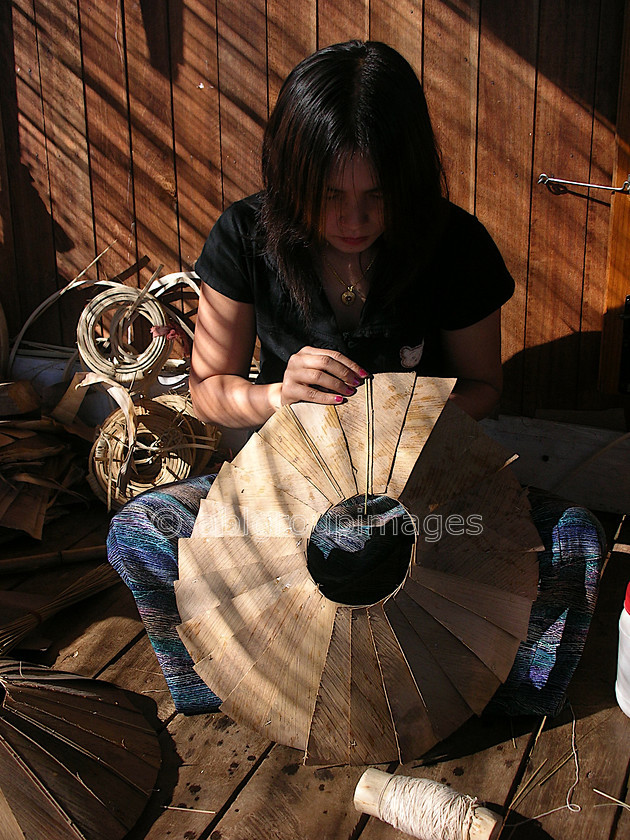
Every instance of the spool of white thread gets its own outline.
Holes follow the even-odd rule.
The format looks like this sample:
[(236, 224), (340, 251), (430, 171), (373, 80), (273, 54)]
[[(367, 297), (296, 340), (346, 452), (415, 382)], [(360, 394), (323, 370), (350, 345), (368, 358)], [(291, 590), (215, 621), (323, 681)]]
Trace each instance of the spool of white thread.
[(371, 768), (364, 772), (356, 787), (354, 799), (355, 810), (377, 817), (406, 833), (421, 840), (493, 840), (498, 837), (502, 820), (497, 814), (479, 805), (476, 799), (458, 793), (445, 785), (424, 779), (393, 775)]

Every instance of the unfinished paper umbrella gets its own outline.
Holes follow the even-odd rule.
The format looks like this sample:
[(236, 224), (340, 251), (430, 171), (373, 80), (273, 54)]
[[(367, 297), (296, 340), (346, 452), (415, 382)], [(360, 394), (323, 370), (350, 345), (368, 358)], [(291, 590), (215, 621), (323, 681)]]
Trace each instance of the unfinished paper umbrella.
[(0, 662), (0, 828), (1, 840), (23, 840), (30, 837), (51, 840), (121, 840), (138, 819), (152, 791), (160, 764), (160, 750), (156, 734), (123, 691), (110, 684), (11, 660)]
[(222, 710), (279, 742), (306, 751), (306, 762), (366, 764), (417, 758), (484, 707), (508, 674), (521, 640), (526, 637), (531, 604), (536, 595), (538, 534), (531, 521), (527, 497), (507, 465), (513, 456), (482, 434), (477, 424), (447, 400), (455, 381), (404, 374), (377, 374), (353, 399), (337, 407), (302, 403), (282, 408), (248, 442), (232, 463), (224, 465), (202, 506), (191, 538), (180, 541), (180, 577), (175, 589), (182, 622), (179, 631), (202, 677), (223, 700)]

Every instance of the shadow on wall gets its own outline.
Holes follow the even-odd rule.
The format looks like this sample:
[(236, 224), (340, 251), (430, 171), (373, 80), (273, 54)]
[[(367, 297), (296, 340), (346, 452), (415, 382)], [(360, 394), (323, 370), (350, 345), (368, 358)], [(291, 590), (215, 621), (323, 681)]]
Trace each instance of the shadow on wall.
[[(53, 291), (56, 286), (55, 252), (65, 252), (74, 248), (74, 243), (63, 228), (54, 221), (45, 200), (39, 193), (31, 171), (22, 161), (16, 80), (12, 15), (12, 4), (1, 3), (0, 8), (0, 43), (10, 45), (10, 49), (0, 50), (0, 97), (2, 140), (4, 148), (4, 165), (0, 167), (0, 243), (0, 268), (6, 273), (0, 286), (0, 296), (7, 318), (10, 334), (14, 335), (30, 312), (21, 312), (20, 287), (19, 278), (37, 277), (43, 286)], [(30, 242), (32, 247), (14, 250), (14, 242)], [(44, 324), (40, 340), (46, 340)]]
[(554, 409), (572, 411), (593, 411), (628, 407), (630, 402), (628, 396), (623, 394), (604, 394), (598, 390), (598, 384), (601, 332), (591, 331), (572, 334), (519, 352), (504, 363), (504, 390), (500, 409), (501, 413), (534, 416), (539, 409)]
[(183, 0), (169, 0), (168, 5), (164, 3), (157, 4), (152, 0), (140, 0), (141, 13), (149, 52), (151, 66), (168, 79), (175, 81), (178, 77), (179, 67), (183, 62)]

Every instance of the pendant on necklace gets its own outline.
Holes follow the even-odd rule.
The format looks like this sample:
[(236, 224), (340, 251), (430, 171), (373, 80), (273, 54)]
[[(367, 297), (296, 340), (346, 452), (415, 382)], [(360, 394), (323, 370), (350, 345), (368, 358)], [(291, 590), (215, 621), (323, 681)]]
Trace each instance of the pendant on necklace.
[(354, 291), (352, 286), (349, 286), (341, 295), (341, 300), (344, 305), (348, 306), (352, 305), (356, 298), (356, 295)]

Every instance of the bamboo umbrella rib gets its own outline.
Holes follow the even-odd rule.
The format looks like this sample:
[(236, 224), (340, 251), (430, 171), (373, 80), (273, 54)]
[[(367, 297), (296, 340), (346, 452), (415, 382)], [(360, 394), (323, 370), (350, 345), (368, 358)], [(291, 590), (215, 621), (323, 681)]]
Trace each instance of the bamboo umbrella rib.
[[(401, 438), (407, 422), (407, 417), (416, 384), (416, 376), (412, 372), (382, 374), (369, 380), (370, 400), (370, 421), (372, 425), (371, 436), (371, 492), (378, 495), (387, 493), (392, 474), (395, 458), (401, 444)], [(412, 442), (408, 439), (406, 443), (416, 450), (416, 459), (419, 452), (416, 441)]]
[(335, 408), (343, 434), (344, 447), (349, 455), (352, 470), (355, 478), (356, 494), (363, 496), (366, 492), (368, 485), (368, 476), (366, 468), (368, 461), (367, 451), (368, 437), (366, 433), (368, 426), (368, 415), (366, 411), (366, 399), (359, 399), (342, 403)]
[(307, 580), (313, 585), (305, 569), (299, 569), (288, 573), (208, 609), (203, 613), (179, 625), (177, 629), (195, 662), (213, 652), (214, 645), (227, 643), (230, 637), (244, 630), (249, 633), (261, 620), (261, 616), (270, 609), (277, 609), (279, 617), (284, 615), (281, 607), (293, 598), (294, 593), (298, 592)]
[(374, 454), (374, 409), (373, 398), (372, 379), (368, 378), (365, 383), (366, 413), (366, 461), (365, 472), (366, 476), (364, 500), (364, 514), (367, 514), (367, 498), (373, 494), (373, 476)]
[(430, 649), (423, 639), (424, 619), (421, 615), (422, 623), (417, 623), (401, 610), (398, 604), (404, 593), (399, 593), (398, 598), (388, 600), (384, 605), (387, 618), (398, 641), (405, 654), (407, 662), (420, 691), (424, 703), (428, 711), (432, 727), (436, 735), (436, 740), (441, 740), (449, 735), (470, 717), (473, 711), (445, 673), (436, 658), (438, 651)]
[[(320, 439), (325, 429), (336, 441), (343, 437), (336, 419), (334, 408), (319, 418), (320, 430), (314, 429), (308, 424), (309, 412), (302, 410), (306, 404), (299, 404), (294, 407), (286, 406), (276, 412), (258, 432), (261, 438), (290, 462), (325, 495), (332, 505), (340, 501), (346, 496), (348, 483), (353, 479), (342, 450), (340, 464), (335, 456), (327, 459), (322, 456)], [(297, 422), (297, 417), (313, 445), (314, 452), (308, 446)], [(273, 475), (267, 477), (273, 482)]]
[[(144, 735), (146, 740), (141, 746), (142, 751), (149, 747), (153, 750), (154, 758), (159, 764), (159, 752), (154, 731), (132, 705), (128, 704), (118, 688), (106, 682), (92, 680), (80, 675), (45, 669), (41, 666), (30, 666), (26, 663), (6, 659), (0, 666), (0, 683), (5, 689), (5, 708), (10, 708), (14, 714), (36, 714), (38, 710), (43, 714), (49, 715), (63, 712), (66, 720), (89, 722), (92, 733), (108, 739), (117, 748), (122, 746), (116, 735), (112, 735), (112, 726), (121, 728), (134, 734), (133, 745), (124, 747), (127, 753), (138, 746), (137, 735)], [(77, 705), (77, 698), (87, 707)]]
[[(150, 755), (144, 756), (127, 748), (120, 740), (120, 732), (124, 725), (125, 731), (135, 730), (133, 745), (137, 749), (137, 737), (147, 730), (120, 714), (119, 703), (112, 706), (110, 715), (105, 711), (110, 703), (100, 695), (88, 711), (76, 705), (76, 695), (74, 704), (64, 704), (53, 698), (53, 689), (49, 688), (45, 691), (40, 688), (15, 686), (7, 688), (4, 707), (24, 721), (73, 748), (78, 752), (99, 762), (99, 766), (103, 767), (140, 791), (145, 789), (136, 782), (146, 768), (154, 766)], [(119, 768), (123, 755), (128, 763), (127, 774), (121, 772)], [(112, 752), (112, 759), (108, 762), (105, 758), (105, 747)], [(93, 746), (87, 749), (90, 742)]]
[(8, 660), (0, 663), (0, 684), (3, 696), (0, 713), (0, 827), (19, 826), (19, 837), (44, 837), (48, 840), (82, 840), (106, 837), (116, 840), (126, 835), (144, 807), (155, 782), (161, 758), (156, 735), (119, 689), (112, 685), (19, 662)]
[[(310, 403), (298, 403), (291, 406), (291, 411), (299, 420), (318, 452), (323, 455), (328, 468), (334, 476), (335, 483), (339, 485), (340, 493), (327, 493), (327, 487), (318, 485), (320, 491), (324, 493), (332, 504), (338, 502), (344, 498), (353, 496), (357, 491), (355, 476), (343, 429), (335, 406), (321, 406)], [(317, 474), (311, 476), (307, 471), (306, 476), (313, 480)]]
[(416, 378), (405, 416), (398, 443), (394, 455), (386, 490), (387, 494), (395, 498), (399, 498), (407, 483), (417, 461), (438, 419), (444, 408), (456, 380), (452, 379), (426, 379), (422, 388)]
[(300, 434), (311, 453), (329, 482), (333, 490), (339, 497), (343, 498), (343, 492), (341, 487), (335, 478), (321, 454), (311, 439), (296, 413), (289, 404), (289, 415), (294, 421)]
[(396, 600), (397, 605), (410, 622), (421, 627), (423, 640), (430, 651), (434, 652), (436, 660), (441, 670), (472, 712), (480, 713), (499, 686), (500, 679), (472, 650), (453, 635), (448, 628), (410, 597), (406, 592), (401, 592)]
[(405, 588), (405, 593), (436, 621), (449, 631), (451, 635), (467, 648), (497, 676), (499, 680), (504, 681), (510, 671), (521, 638), (515, 637), (472, 612), (452, 602), (433, 592), (417, 585), (415, 581), (409, 580)]
[[(4, 742), (0, 734), (0, 774), (3, 780), (3, 794), (7, 804), (20, 801), (22, 805), (21, 822), (28, 837), (29, 827), (33, 837), (41, 836), (41, 830), (45, 827), (47, 840), (86, 840), (85, 836), (74, 823), (69, 814), (51, 794), (37, 776), (12, 748)], [(24, 836), (23, 832), (18, 839), (23, 840)]]
[[(95, 790), (85, 780), (90, 777), (89, 764), (82, 764), (81, 776), (76, 769), (76, 757), (69, 766), (61, 760), (60, 754), (55, 754), (44, 745), (51, 744), (51, 738), (46, 739), (42, 728), (37, 729), (37, 739), (30, 737), (25, 729), (19, 730), (4, 718), (0, 723), (0, 737), (4, 750), (12, 755), (13, 760), (43, 795), (48, 803), (70, 824), (75, 824), (81, 814), (84, 820), (88, 812), (95, 810), (100, 814), (92, 814), (93, 822), (109, 823), (109, 830), (116, 829), (120, 837), (120, 829), (125, 830), (129, 828), (102, 800)], [(141, 795), (142, 801), (146, 801), (146, 792), (100, 761), (98, 756), (71, 744), (73, 750), (92, 760), (97, 773), (102, 769), (107, 771), (107, 794), (115, 802), (121, 796), (129, 795), (129, 784)], [(89, 807), (78, 805), (81, 794), (89, 794)], [(46, 732), (55, 742), (62, 741), (55, 733)], [(62, 792), (67, 803), (67, 808), (61, 807)], [(121, 785), (116, 784), (116, 775), (125, 784)], [(2, 784), (6, 785), (6, 777), (2, 776)], [(70, 755), (65, 755), (66, 761), (71, 760)], [(15, 749), (19, 744), (20, 752)]]
[(398, 759), (399, 754), (392, 720), (373, 641), (368, 622), (367, 609), (358, 609), (353, 611), (351, 629), (351, 647), (350, 740), (350, 760), (352, 764), (365, 764)]
[(419, 585), (441, 596), (449, 601), (464, 607), (494, 625), (523, 640), (527, 637), (528, 625), (531, 608), (531, 599), (472, 579), (449, 574), (439, 569), (432, 569), (422, 566), (414, 566), (411, 572), (411, 578)]
[(346, 764), (350, 762), (350, 703), (351, 645), (351, 629), (352, 609), (341, 607), (337, 609), (310, 726), (305, 760), (306, 764), (324, 764), (328, 762)]
[[(69, 738), (50, 726), (46, 726), (41, 720), (37, 721), (28, 717), (10, 704), (4, 708), (11, 711), (22, 720), (23, 728), (19, 729), (5, 718), (0, 725), (0, 732), (3, 740), (7, 740), (9, 736), (29, 744), (32, 752), (42, 752), (57, 768), (57, 774), (70, 772), (57, 756), (44, 746), (52, 739), (58, 744), (64, 744), (72, 750), (86, 758), (98, 763), (98, 767), (117, 777), (128, 786), (133, 786), (140, 794), (145, 793), (142, 788), (135, 780), (119, 771), (116, 767), (102, 760), (101, 756), (95, 751), (89, 750), (82, 742), (92, 734), (88, 730), (81, 728), (76, 730), (81, 740)], [(91, 790), (83, 779), (82, 784), (86, 790)], [(33, 729), (33, 735), (28, 735), (28, 729)], [(56, 722), (67, 723), (58, 718)], [(23, 743), (22, 748), (24, 754), (25, 750)]]
[(430, 722), (429, 715), (413, 675), (410, 670), (398, 641), (380, 604), (368, 609), (369, 624), (394, 727), (400, 762), (405, 763), (423, 754), (435, 744), (437, 739)]

